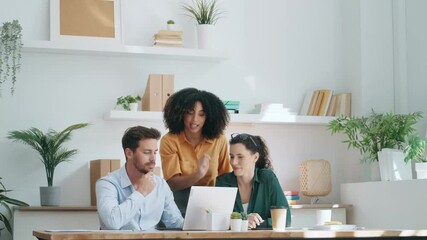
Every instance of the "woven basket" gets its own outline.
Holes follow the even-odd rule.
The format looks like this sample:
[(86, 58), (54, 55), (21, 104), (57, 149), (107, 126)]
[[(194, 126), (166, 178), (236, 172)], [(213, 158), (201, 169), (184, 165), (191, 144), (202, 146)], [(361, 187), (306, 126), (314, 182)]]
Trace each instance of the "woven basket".
[(326, 160), (304, 160), (300, 165), (300, 190), (303, 195), (311, 197), (321, 196), (325, 196), (330, 193), (332, 188), (331, 179), (331, 170), (330, 163)]

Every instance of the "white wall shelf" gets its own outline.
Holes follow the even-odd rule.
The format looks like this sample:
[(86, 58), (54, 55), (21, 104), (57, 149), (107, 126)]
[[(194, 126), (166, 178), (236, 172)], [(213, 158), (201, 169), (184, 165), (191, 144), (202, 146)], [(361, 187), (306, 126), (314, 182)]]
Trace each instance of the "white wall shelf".
[[(230, 124), (285, 124), (308, 125), (326, 125), (332, 120), (336, 117), (311, 116), (289, 115), (272, 115), (250, 114), (230, 114)], [(126, 121), (124, 120), (131, 121), (141, 120), (148, 121), (162, 121), (163, 117), (161, 112), (139, 111), (135, 112), (127, 111), (117, 111), (113, 110), (104, 114), (104, 120)]]
[(95, 55), (120, 56), (125, 56), (146, 57), (164, 59), (194, 60), (209, 61), (214, 61), (218, 62), (226, 59), (226, 57), (215, 51), (203, 50), (197, 49), (181, 48), (161, 47), (139, 46), (114, 45), (108, 44), (99, 44), (94, 42), (77, 44), (54, 43), (50, 41), (44, 41), (34, 40), (32, 41), (24, 41), (23, 46), (23, 51), (26, 52), (52, 53), (63, 54), (72, 54)]

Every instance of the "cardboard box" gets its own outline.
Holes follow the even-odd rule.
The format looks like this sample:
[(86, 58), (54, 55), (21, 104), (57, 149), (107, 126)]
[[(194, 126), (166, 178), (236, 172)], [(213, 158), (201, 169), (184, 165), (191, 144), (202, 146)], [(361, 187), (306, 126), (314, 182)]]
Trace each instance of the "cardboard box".
[(143, 111), (162, 111), (165, 104), (167, 100), (174, 92), (174, 75), (162, 74), (150, 74), (147, 82), (145, 91), (142, 100), (141, 106)]
[(96, 198), (95, 185), (97, 180), (111, 172), (120, 168), (120, 160), (118, 159), (96, 159), (98, 160), (94, 160), (90, 161), (90, 184), (91, 200), (91, 204), (92, 206), (96, 206)]

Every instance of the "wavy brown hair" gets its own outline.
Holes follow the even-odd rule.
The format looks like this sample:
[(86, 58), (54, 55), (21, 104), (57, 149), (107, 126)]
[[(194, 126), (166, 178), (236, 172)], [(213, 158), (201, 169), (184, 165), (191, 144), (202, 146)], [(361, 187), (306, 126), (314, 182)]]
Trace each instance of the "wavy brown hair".
[(246, 149), (248, 149), (254, 155), (257, 151), (259, 154), (259, 158), (256, 163), (256, 168), (264, 168), (268, 169), (273, 170), (273, 167), (270, 158), (269, 154), (269, 150), (266, 144), (265, 143), (264, 139), (259, 136), (250, 135), (250, 134), (243, 133), (241, 134), (232, 134), (231, 140), (230, 141), (230, 145), (240, 143), (244, 145)]

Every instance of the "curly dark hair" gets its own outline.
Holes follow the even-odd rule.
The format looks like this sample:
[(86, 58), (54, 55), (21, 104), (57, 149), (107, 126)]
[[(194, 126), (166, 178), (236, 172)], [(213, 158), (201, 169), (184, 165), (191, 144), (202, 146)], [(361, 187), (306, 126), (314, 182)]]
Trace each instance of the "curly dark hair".
[(161, 135), (161, 134), (157, 129), (153, 128), (148, 128), (141, 126), (135, 126), (127, 129), (124, 134), (122, 138), (122, 147), (124, 151), (127, 147), (128, 148), (132, 150), (134, 153), (139, 146), (139, 141), (142, 139), (154, 139), (159, 140)]
[(222, 101), (215, 95), (209, 92), (192, 88), (185, 88), (171, 95), (166, 102), (163, 115), (165, 127), (168, 128), (171, 133), (178, 134), (184, 130), (184, 124), (183, 117), (185, 113), (194, 109), (195, 104), (198, 100), (202, 105), (206, 115), (206, 119), (202, 129), (202, 135), (208, 139), (214, 139), (218, 137), (222, 134), (229, 122), (229, 115)]
[(259, 136), (256, 136), (244, 133), (239, 134), (235, 133), (231, 135), (230, 145), (236, 144), (239, 143), (243, 144), (252, 154), (259, 153), (259, 158), (256, 163), (256, 167), (261, 169), (262, 168), (273, 170), (273, 168), (269, 155), (269, 150), (265, 143), (264, 139)]

